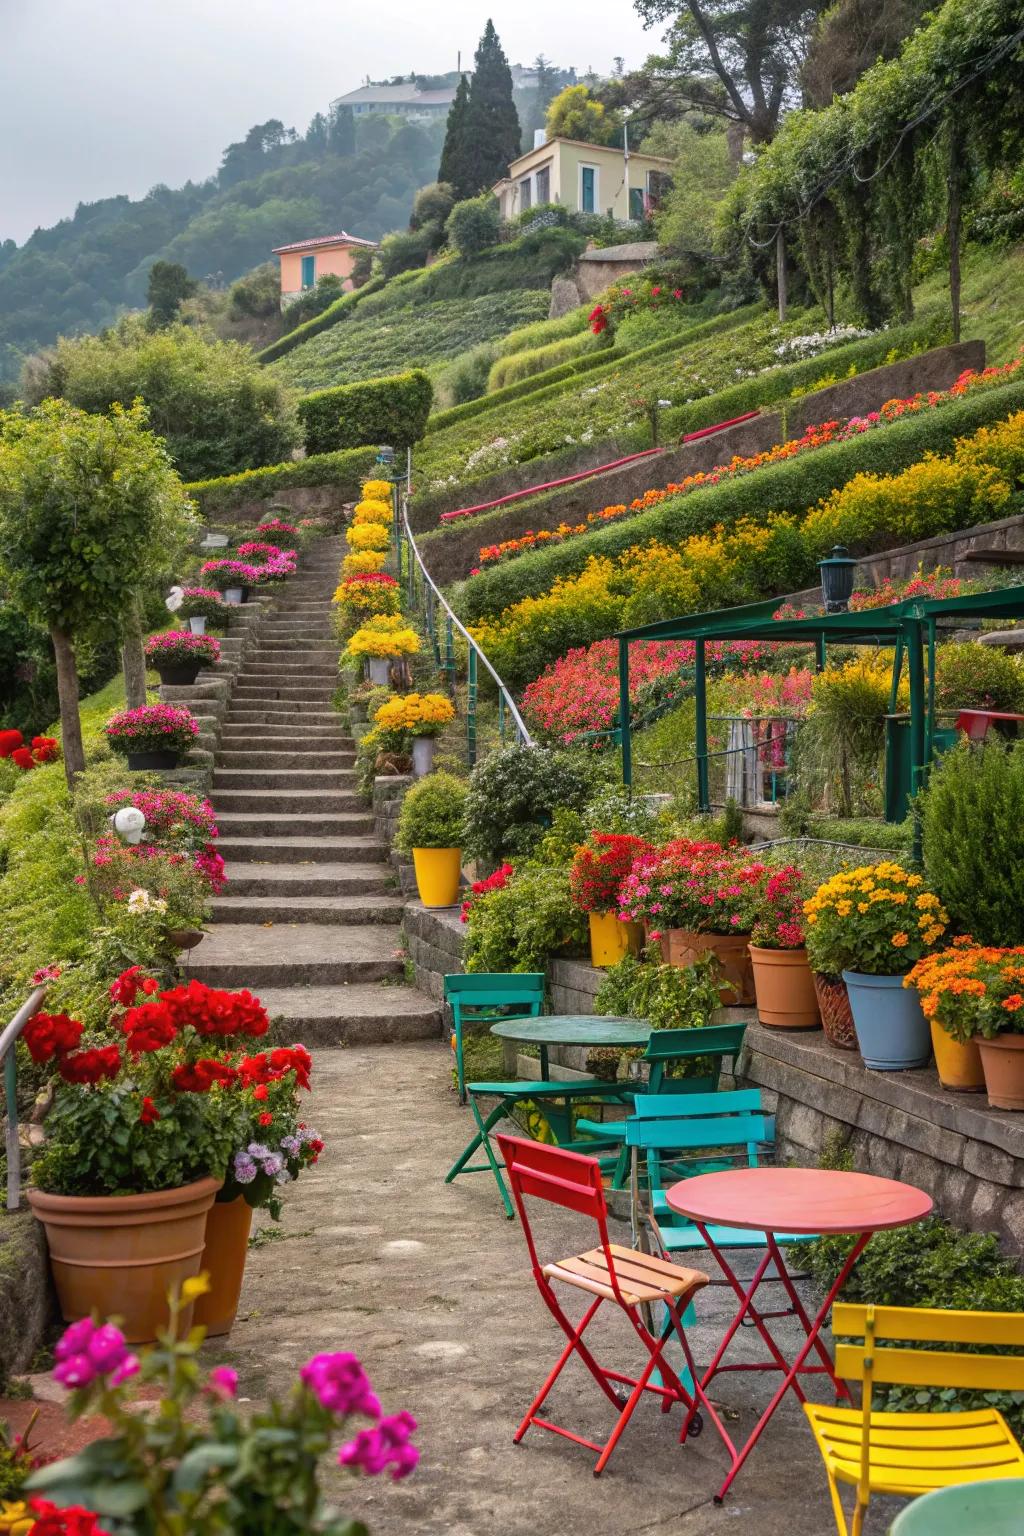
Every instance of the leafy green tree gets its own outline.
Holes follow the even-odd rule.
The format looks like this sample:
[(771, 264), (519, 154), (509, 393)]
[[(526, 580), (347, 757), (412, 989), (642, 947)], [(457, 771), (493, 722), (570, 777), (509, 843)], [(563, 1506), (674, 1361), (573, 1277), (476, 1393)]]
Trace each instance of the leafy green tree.
[(801, 83), (806, 104), (817, 107), (829, 106), (835, 96), (851, 91), (862, 74), (878, 60), (892, 58), (931, 5), (931, 0), (839, 0), (819, 18), (809, 43), (801, 74)]
[(329, 150), (333, 155), (348, 156), (354, 154), (356, 147), (354, 118), (351, 107), (339, 105), (332, 109), (328, 124), (327, 140)]
[(562, 137), (599, 145), (610, 145), (621, 139), (621, 125), (616, 114), (608, 111), (602, 102), (594, 98), (586, 84), (569, 85), (555, 96), (549, 104), (546, 119), (547, 138)]
[(148, 428), (147, 409), (141, 404), (114, 407), (107, 416), (91, 415), (60, 400), (48, 400), (24, 415), (8, 413), (0, 421), (0, 575), (11, 601), (30, 621), (48, 629), (56, 660), (65, 766), (70, 787), (85, 765), (79, 708), (79, 682), (75, 649), (78, 638), (120, 626), (140, 590), (168, 566), (194, 527), (191, 505), (162, 443)]
[(228, 312), (231, 319), (256, 318), (266, 318), (277, 314), (280, 309), (280, 278), (277, 262), (273, 261), (262, 264), (233, 284), (228, 295)]
[(470, 257), (477, 255), (497, 243), (500, 230), (500, 210), (497, 202), (490, 192), (484, 192), (478, 197), (457, 203), (448, 218), (446, 229), (450, 241), (461, 256)]
[(279, 380), (258, 365), (250, 349), (236, 342), (215, 341), (191, 327), (177, 324), (153, 333), (139, 317), (126, 317), (104, 335), (61, 339), (39, 368), (25, 375), (26, 397), (30, 402), (57, 395), (87, 411), (103, 412), (116, 402), (128, 407), (137, 397), (147, 404), (151, 428), (166, 440), (168, 450), (184, 480), (196, 480), (281, 462), (299, 440), (292, 397)]
[(189, 275), (183, 264), (160, 260), (154, 263), (150, 269), (147, 290), (147, 300), (150, 311), (150, 321), (154, 328), (162, 328), (173, 322), (178, 316), (182, 302), (195, 294), (198, 285)]
[[(488, 19), (475, 55), (475, 61), (466, 114), (466, 153), (470, 194), (482, 191), (507, 175), (509, 164), (520, 152), (521, 129), (514, 102), (511, 73), (492, 20)], [(443, 179), (449, 180), (461, 191), (463, 187), (452, 177), (444, 174)]]
[(715, 248), (716, 212), (737, 174), (725, 131), (699, 132), (688, 120), (672, 124), (657, 124), (645, 144), (645, 152), (672, 157), (672, 183), (655, 218), (659, 242), (672, 255), (695, 256), (703, 260), (710, 259)]
[(445, 138), (438, 173), (438, 182), (452, 186), (457, 199), (462, 199), (473, 195), (479, 189), (471, 180), (471, 169), (468, 142), (469, 83), (466, 75), (462, 74), (447, 118)]
[(455, 190), (451, 185), (442, 181), (436, 181), (421, 188), (416, 192), (409, 226), (411, 231), (415, 231), (428, 224), (433, 223), (443, 226), (456, 201)]
[(797, 101), (800, 71), (818, 16), (828, 8), (829, 0), (684, 0), (634, 0), (634, 6), (647, 26), (668, 21), (667, 53), (648, 59), (642, 70), (627, 78), (624, 89), (648, 119), (675, 117), (693, 109), (738, 123), (754, 145), (769, 142), (775, 135), (784, 107)]

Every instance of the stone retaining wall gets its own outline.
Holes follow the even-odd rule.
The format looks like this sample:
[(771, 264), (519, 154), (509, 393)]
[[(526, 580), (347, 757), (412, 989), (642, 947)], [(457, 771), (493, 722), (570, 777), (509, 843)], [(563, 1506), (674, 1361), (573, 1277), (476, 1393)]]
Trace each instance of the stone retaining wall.
[(418, 900), (407, 902), (404, 911), (404, 927), (409, 954), (415, 968), (415, 983), (423, 991), (437, 1000), (443, 1000), (443, 979), (446, 974), (463, 972), (464, 965), (465, 929), (460, 920), (458, 908), (426, 909)]
[(831, 1047), (820, 1032), (783, 1032), (752, 1024), (748, 1029), (740, 1062), (741, 1079), (777, 1094), (778, 1155), (804, 1166), (816, 1166), (827, 1138), (839, 1137), (848, 1147), (858, 1170), (899, 1179), (926, 1189), (934, 1196), (938, 1212), (958, 1226), (997, 1233), (1007, 1251), (1024, 1255), (1024, 1115), (989, 1109), (983, 1095), (951, 1093), (941, 1089), (934, 1068), (903, 1072), (876, 1072), (864, 1068), (857, 1053)]

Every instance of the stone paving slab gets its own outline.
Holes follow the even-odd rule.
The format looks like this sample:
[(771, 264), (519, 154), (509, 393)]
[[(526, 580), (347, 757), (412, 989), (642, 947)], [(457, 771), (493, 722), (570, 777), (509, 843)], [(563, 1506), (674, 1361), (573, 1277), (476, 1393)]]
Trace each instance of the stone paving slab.
[[(417, 1417), (423, 1458), (416, 1475), (403, 1484), (339, 1482), (336, 1493), (348, 1515), (366, 1520), (376, 1536), (551, 1536), (585, 1531), (588, 1536), (719, 1536), (756, 1530), (760, 1536), (830, 1536), (834, 1529), (821, 1465), (796, 1398), (787, 1399), (723, 1507), (711, 1503), (726, 1463), (712, 1428), (682, 1449), (678, 1444), (679, 1410), (663, 1418), (653, 1401), (640, 1405), (604, 1475), (595, 1482), (589, 1452), (534, 1428), (517, 1448), (511, 1434), (564, 1341), (534, 1287), (519, 1226), (505, 1221), (490, 1175), (472, 1175), (446, 1187), (442, 1176), (470, 1134), (471, 1119), (449, 1090), (449, 1053), (442, 1043), (317, 1052), (309, 1119), (328, 1139), (324, 1157), (286, 1196), (285, 1240), (251, 1250), (238, 1322), (230, 1339), (209, 1347), (212, 1355), (238, 1366), (245, 1397), (288, 1390), (300, 1365), (316, 1350), (352, 1349), (362, 1357), (388, 1412), (408, 1408)], [(611, 1427), (607, 1408), (582, 1368), (570, 1366), (550, 1399), (552, 1417), (596, 1438)], [(698, 1360), (707, 1360), (733, 1311), (732, 1295), (717, 1285), (701, 1292), (693, 1340)], [(748, 1431), (769, 1394), (764, 1380), (749, 1386), (726, 1376), (714, 1394), (739, 1416), (731, 1430)], [(599, 1358), (629, 1372), (640, 1354), (624, 1320), (611, 1314), (595, 1334)], [(573, 1253), (592, 1240), (573, 1214), (552, 1211), (538, 1229), (551, 1257)], [(865, 1536), (883, 1536), (901, 1501), (875, 1500)], [(772, 1325), (791, 1349), (795, 1330), (787, 1319)], [(755, 1359), (758, 1343), (744, 1329), (738, 1348)]]
[(372, 982), (404, 973), (403, 954), (395, 929), (385, 925), (277, 924), (247, 924), (217, 923), (188, 955), (187, 971), (212, 985), (224, 987), (247, 986), (257, 995), (276, 985), (331, 984), (357, 981)]
[(439, 1039), (441, 1035), (441, 1009), (416, 988), (386, 983), (352, 985), (262, 988), (260, 997), (275, 1023), (274, 1036), (289, 1043), (297, 1040), (309, 1046), (330, 1046), (377, 1044), (407, 1040)]

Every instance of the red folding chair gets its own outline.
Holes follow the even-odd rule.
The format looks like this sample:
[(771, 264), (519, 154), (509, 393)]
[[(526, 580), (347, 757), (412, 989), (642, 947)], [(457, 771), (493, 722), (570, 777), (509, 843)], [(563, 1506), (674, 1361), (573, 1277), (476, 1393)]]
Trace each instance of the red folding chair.
[[(725, 1431), (702, 1389), (681, 1317), (694, 1294), (709, 1282), (706, 1274), (609, 1242), (606, 1204), (598, 1160), (566, 1150), (512, 1136), (497, 1136), (528, 1248), (534, 1276), (544, 1302), (569, 1340), (513, 1437), (518, 1444), (533, 1423), (599, 1453), (593, 1473), (600, 1475), (644, 1391), (659, 1395), (664, 1413), (677, 1401), (689, 1412), (695, 1402), (661, 1353), (673, 1331), (680, 1340), (697, 1396), (722, 1435)], [(537, 1415), (562, 1370), (575, 1353), (619, 1414), (611, 1433), (603, 1446)], [(600, 1246), (565, 1260), (541, 1264), (525, 1207), (525, 1196), (535, 1197), (593, 1218), (598, 1228)], [(649, 1355), (639, 1379), (600, 1366), (582, 1338), (604, 1301), (613, 1301), (623, 1310)], [(560, 1307), (552, 1282), (563, 1283), (594, 1297), (577, 1326), (573, 1324)], [(660, 1338), (655, 1338), (640, 1316), (640, 1308), (663, 1303), (670, 1319)], [(689, 1436), (698, 1434), (704, 1423), (698, 1411), (689, 1424)], [(615, 1387), (615, 1382), (632, 1388), (628, 1397)], [(661, 1385), (650, 1381), (657, 1368)]]

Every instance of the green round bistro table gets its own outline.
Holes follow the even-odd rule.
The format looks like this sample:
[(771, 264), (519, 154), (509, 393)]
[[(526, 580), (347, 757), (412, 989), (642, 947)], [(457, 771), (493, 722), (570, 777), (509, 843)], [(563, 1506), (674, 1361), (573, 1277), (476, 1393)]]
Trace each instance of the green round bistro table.
[(939, 1489), (918, 1498), (900, 1513), (890, 1528), (890, 1536), (1020, 1536), (1024, 1529), (1024, 1478), (988, 1480)]
[(550, 1046), (576, 1045), (592, 1047), (646, 1047), (651, 1033), (651, 1024), (634, 1018), (587, 1015), (554, 1016), (504, 1019), (491, 1026), (491, 1033), (499, 1037), (527, 1044), (539, 1046), (541, 1079), (549, 1080), (548, 1050)]

